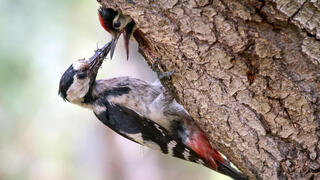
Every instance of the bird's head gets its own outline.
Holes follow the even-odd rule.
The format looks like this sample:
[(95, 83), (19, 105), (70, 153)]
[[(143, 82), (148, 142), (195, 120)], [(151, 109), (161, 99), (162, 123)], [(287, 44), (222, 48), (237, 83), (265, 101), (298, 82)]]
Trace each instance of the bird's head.
[(128, 48), (129, 40), (134, 31), (135, 31), (136, 27), (135, 23), (131, 17), (123, 14), (110, 8), (100, 7), (98, 10), (99, 19), (100, 23), (104, 29), (112, 35), (113, 39), (113, 43), (111, 46), (111, 50), (110, 54), (112, 59), (112, 57), (119, 37), (122, 33), (124, 37), (124, 39), (126, 52), (127, 54), (127, 59), (128, 57), (129, 50)]
[(130, 16), (124, 15), (120, 13), (118, 13), (114, 18), (112, 24), (113, 22), (113, 28), (120, 32), (123, 32), (124, 31), (126, 26), (132, 21), (132, 18)]
[(100, 7), (98, 10), (99, 19), (100, 23), (105, 30), (109, 32), (112, 36), (119, 36), (119, 32), (120, 33), (117, 29), (114, 28), (113, 23), (113, 22), (115, 18), (118, 14), (118, 12), (110, 8)]
[(85, 96), (90, 93), (90, 89), (95, 82), (98, 71), (102, 64), (104, 59), (110, 50), (111, 41), (102, 48), (97, 50), (95, 54), (89, 60), (83, 59), (78, 60), (71, 65), (69, 67), (64, 73), (60, 79), (59, 90), (59, 94), (63, 99), (73, 103), (83, 103)]

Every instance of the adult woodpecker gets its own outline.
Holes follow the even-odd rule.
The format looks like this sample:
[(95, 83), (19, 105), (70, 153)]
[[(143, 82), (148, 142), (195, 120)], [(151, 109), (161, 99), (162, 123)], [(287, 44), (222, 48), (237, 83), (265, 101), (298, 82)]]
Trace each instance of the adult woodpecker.
[(111, 52), (110, 53), (111, 59), (112, 59), (117, 42), (121, 34), (123, 34), (124, 41), (126, 52), (127, 58), (128, 60), (129, 54), (129, 41), (131, 36), (132, 36), (136, 29), (136, 25), (134, 21), (128, 16), (124, 15), (121, 13), (110, 8), (100, 7), (98, 10), (99, 19), (100, 23), (105, 30), (109, 32), (112, 36)]
[(113, 130), (124, 137), (135, 142), (178, 158), (201, 164), (235, 179), (246, 179), (246, 177), (231, 167), (228, 161), (223, 158), (216, 150), (212, 148), (205, 134), (200, 130), (186, 110), (174, 100), (168, 91), (159, 83), (151, 84), (141, 80), (129, 77), (119, 77), (108, 79), (96, 80), (96, 76), (101, 65), (111, 48), (112, 41), (100, 49), (88, 60), (83, 59), (75, 62), (66, 70), (61, 78), (59, 88), (59, 94), (63, 99), (75, 104), (91, 109), (99, 120)]

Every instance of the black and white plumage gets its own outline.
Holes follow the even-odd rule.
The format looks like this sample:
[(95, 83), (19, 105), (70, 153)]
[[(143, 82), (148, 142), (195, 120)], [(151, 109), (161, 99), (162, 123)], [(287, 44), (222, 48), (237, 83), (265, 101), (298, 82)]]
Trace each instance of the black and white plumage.
[(102, 48), (96, 51), (95, 55), (88, 60), (79, 60), (73, 63), (65, 72), (60, 80), (59, 93), (62, 98), (70, 102), (93, 110), (99, 120), (119, 134), (135, 142), (178, 158), (201, 164), (227, 175), (235, 179), (247, 179), (243, 175), (231, 167), (228, 163), (216, 150), (212, 148), (203, 132), (199, 129), (187, 111), (179, 104), (171, 96), (159, 83), (155, 84), (151, 84), (141, 80), (129, 77), (119, 77), (108, 79), (96, 80), (96, 76), (101, 65), (105, 57), (110, 50), (112, 43), (110, 42)]
[(200, 157), (191, 149), (170, 135), (168, 131), (158, 124), (146, 118), (139, 115), (132, 110), (121, 106), (117, 104), (111, 104), (105, 99), (103, 98), (96, 101), (93, 110), (98, 119), (107, 126), (119, 134), (128, 139), (144, 146), (146, 146), (152, 149), (158, 150), (165, 154), (182, 159), (204, 165), (206, 165), (206, 160)]
[[(119, 134), (128, 139), (135, 142), (153, 149), (160, 150), (162, 153), (190, 161), (206, 165), (205, 160), (198, 156), (195, 152), (185, 145), (180, 143), (176, 139), (169, 135), (168, 131), (155, 122), (143, 117), (132, 110), (116, 103), (128, 98), (129, 91), (140, 86), (147, 86), (138, 79), (131, 79), (128, 77), (123, 77), (104, 80), (94, 81), (96, 76), (97, 71), (103, 60), (104, 53), (110, 50), (110, 43), (97, 52), (93, 57), (88, 60), (79, 60), (70, 66), (63, 75), (60, 82), (59, 93), (63, 99), (75, 104), (92, 109), (97, 118), (104, 124)], [(135, 89), (138, 96), (140, 96), (146, 92), (142, 89), (139, 90)], [(154, 89), (154, 95), (158, 94), (159, 90)], [(151, 97), (150, 100), (154, 98), (155, 97)]]

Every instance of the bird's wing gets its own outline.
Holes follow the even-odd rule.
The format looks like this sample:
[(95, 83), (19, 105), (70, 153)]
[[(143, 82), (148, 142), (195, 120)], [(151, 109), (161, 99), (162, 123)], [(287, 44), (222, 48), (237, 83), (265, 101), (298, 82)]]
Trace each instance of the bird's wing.
[(135, 142), (153, 149), (159, 150), (163, 153), (172, 156), (189, 161), (194, 162), (208, 166), (208, 163), (190, 148), (175, 138), (169, 135), (169, 132), (158, 124), (151, 120), (141, 116), (139, 114), (132, 110), (117, 104), (111, 104), (104, 98), (97, 100), (93, 107), (94, 112), (98, 119), (104, 124), (119, 134), (126, 138)]

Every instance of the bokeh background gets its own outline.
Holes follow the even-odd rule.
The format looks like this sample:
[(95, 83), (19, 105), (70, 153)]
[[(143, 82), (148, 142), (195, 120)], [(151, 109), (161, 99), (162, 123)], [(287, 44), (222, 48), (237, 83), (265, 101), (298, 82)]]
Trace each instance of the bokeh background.
[[(144, 148), (125, 139), (114, 133), (97, 120), (89, 110), (64, 102), (58, 95), (58, 86), (61, 75), (72, 62), (81, 58), (89, 58), (97, 47), (101, 47), (112, 38), (100, 27), (97, 16), (98, 3), (93, 0), (57, 0), (53, 1), (45, 0), (0, 0), (0, 180), (63, 180), (68, 179), (91, 180), (165, 180), (182, 179), (186, 180), (229, 179), (202, 166), (162, 155), (157, 152)], [(155, 80), (156, 76), (147, 65), (137, 51), (137, 45), (135, 41), (130, 41), (130, 56), (129, 61), (126, 60), (123, 43), (120, 39), (113, 60), (106, 60), (97, 78), (105, 78), (128, 75), (151, 82)]]

